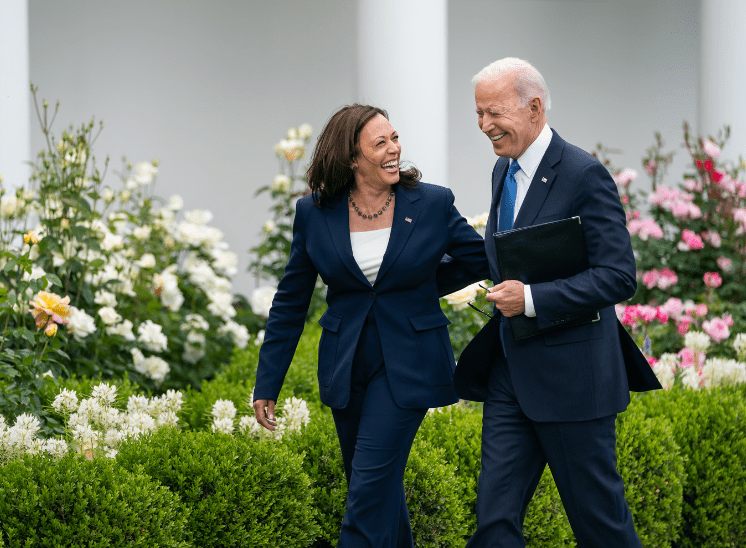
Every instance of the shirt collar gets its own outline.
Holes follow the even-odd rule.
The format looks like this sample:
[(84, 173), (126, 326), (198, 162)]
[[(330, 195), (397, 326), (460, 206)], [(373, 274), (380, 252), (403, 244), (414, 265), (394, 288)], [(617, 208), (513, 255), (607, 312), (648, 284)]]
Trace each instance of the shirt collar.
[(550, 144), (552, 137), (552, 133), (547, 123), (546, 123), (538, 136), (526, 150), (518, 160), (521, 169), (526, 175), (531, 182), (544, 155)]

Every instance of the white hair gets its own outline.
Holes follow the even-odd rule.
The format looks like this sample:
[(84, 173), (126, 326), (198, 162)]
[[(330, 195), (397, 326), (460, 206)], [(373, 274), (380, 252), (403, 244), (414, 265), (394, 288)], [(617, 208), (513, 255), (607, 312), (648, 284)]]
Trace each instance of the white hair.
[(475, 85), (483, 81), (508, 75), (513, 76), (514, 81), (522, 106), (526, 105), (532, 98), (537, 96), (541, 99), (544, 110), (548, 111), (551, 106), (551, 101), (548, 88), (542, 76), (536, 68), (526, 61), (517, 58), (507, 57), (494, 62), (485, 67), (474, 76), (471, 82)]

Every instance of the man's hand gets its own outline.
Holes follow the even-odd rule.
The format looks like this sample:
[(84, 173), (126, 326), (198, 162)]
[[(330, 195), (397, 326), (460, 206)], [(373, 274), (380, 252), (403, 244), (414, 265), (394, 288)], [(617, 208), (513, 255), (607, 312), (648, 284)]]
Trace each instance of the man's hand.
[(273, 431), (276, 429), (276, 425), (274, 413), (275, 401), (273, 400), (262, 399), (254, 401), (253, 406), (257, 422), (268, 430)]
[(504, 316), (511, 317), (524, 313), (525, 307), (524, 284), (517, 280), (510, 280), (502, 282), (498, 285), (491, 288), (485, 297), (486, 300), (494, 303)]

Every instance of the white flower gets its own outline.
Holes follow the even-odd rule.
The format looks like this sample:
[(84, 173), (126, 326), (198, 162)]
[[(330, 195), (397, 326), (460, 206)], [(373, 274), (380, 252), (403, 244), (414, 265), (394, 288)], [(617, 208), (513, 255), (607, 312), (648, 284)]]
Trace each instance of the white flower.
[(300, 431), (301, 427), (310, 423), (310, 415), (306, 401), (295, 397), (285, 399), (282, 408), (282, 415), (284, 431)]
[(134, 348), (131, 352), (133, 356), (133, 362), (135, 370), (159, 383), (163, 381), (170, 370), (170, 367), (166, 361), (158, 357), (154, 356), (146, 358), (143, 355), (138, 349)]
[(230, 318), (236, 315), (236, 311), (232, 304), (232, 296), (228, 293), (223, 293), (209, 292), (208, 297), (211, 301), (207, 306), (208, 311), (226, 321)]
[(200, 330), (207, 331), (210, 327), (208, 322), (199, 314), (193, 313), (188, 315), (184, 318), (186, 322), (181, 325), (181, 330), (185, 331), (194, 330)]
[(150, 253), (144, 253), (140, 259), (134, 262), (134, 264), (141, 268), (146, 268), (148, 269), (156, 267), (156, 260), (154, 255)]
[(200, 226), (206, 225), (208, 223), (213, 219), (213, 215), (210, 211), (206, 210), (201, 210), (197, 209), (195, 210), (188, 211), (185, 215), (186, 220), (190, 223)]
[[(149, 402), (147, 397), (140, 395), (133, 395), (128, 399), (127, 406), (127, 412), (131, 414), (142, 412), (147, 412), (149, 406)], [(140, 353), (138, 357), (142, 358), (142, 353)], [(134, 358), (134, 352), (133, 355)]]
[(152, 183), (156, 174), (158, 173), (158, 168), (151, 163), (147, 162), (141, 162), (136, 164), (133, 170), (133, 177), (136, 182), (141, 185), (146, 185)]
[(145, 240), (149, 238), (153, 228), (146, 226), (141, 227), (137, 227), (133, 229), (133, 234), (136, 239), (141, 240)]
[(66, 454), (68, 450), (68, 446), (65, 440), (50, 438), (45, 441), (44, 449), (48, 454), (54, 458), (60, 458)]
[(308, 139), (311, 137), (312, 133), (312, 126), (307, 123), (305, 123), (298, 127), (298, 136), (303, 139)]
[(230, 320), (228, 320), (225, 324), (219, 327), (217, 332), (219, 336), (223, 336), (229, 334), (231, 337), (235, 346), (241, 349), (247, 346), (249, 339), (249, 333), (246, 327)]
[(168, 209), (172, 210), (172, 211), (176, 212), (182, 209), (184, 205), (183, 198), (179, 195), (172, 195), (169, 200)]
[(132, 178), (128, 178), (125, 182), (125, 188), (130, 191), (137, 189), (139, 187), (139, 183)]
[(78, 398), (76, 392), (63, 388), (59, 394), (55, 398), (52, 404), (53, 409), (58, 413), (64, 415), (68, 415), (78, 408)]
[(15, 194), (4, 194), (0, 200), (0, 216), (6, 217), (10, 217), (14, 215), (18, 208), (18, 202)]
[(178, 417), (176, 413), (172, 411), (166, 411), (158, 415), (156, 419), (156, 423), (159, 428), (164, 426), (169, 427), (178, 427)]
[(32, 270), (30, 274), (24, 270), (22, 279), (25, 281), (36, 280), (46, 275), (46, 271), (36, 264), (32, 265)]
[(292, 182), (290, 178), (286, 175), (282, 174), (278, 174), (273, 180), (272, 185), (272, 190), (276, 192), (287, 192), (291, 186)]
[(114, 191), (110, 188), (109, 189), (108, 187), (103, 190), (101, 195), (103, 200), (108, 203), (110, 203), (115, 199), (116, 195)]
[(740, 359), (746, 359), (746, 333), (737, 334), (733, 342), (733, 345)]
[(107, 232), (101, 244), (101, 248), (105, 251), (110, 252), (119, 249), (121, 249), (124, 243), (124, 238), (120, 235), (116, 235), (110, 232)]
[(118, 452), (116, 449), (110, 449), (105, 452), (105, 455), (106, 457), (111, 459), (115, 459)]
[(694, 390), (698, 390), (703, 379), (699, 371), (695, 367), (691, 367), (683, 370), (681, 377), (682, 383), (684, 387)]
[(95, 292), (94, 301), (97, 304), (104, 306), (113, 307), (117, 307), (117, 300), (114, 294), (104, 290), (99, 290)]
[(462, 310), (468, 307), (468, 303), (476, 299), (479, 293), (482, 289), (479, 287), (479, 283), (474, 283), (460, 290), (445, 296), (445, 300), (456, 310)]
[(220, 419), (215, 419), (212, 426), (212, 431), (221, 433), (231, 435), (234, 429), (234, 423), (233, 419), (229, 418), (224, 418)]
[(703, 143), (703, 150), (706, 155), (716, 160), (721, 154), (721, 149), (714, 143), (710, 140), (708, 140)]
[(68, 331), (73, 333), (74, 338), (79, 341), (81, 341), (96, 330), (95, 322), (94, 318), (90, 316), (84, 311), (73, 306), (70, 306), (72, 312), (68, 324)]
[(254, 290), (250, 299), (250, 304), (253, 312), (258, 315), (264, 318), (268, 317), (272, 302), (277, 291), (276, 287), (263, 286)]
[(235, 418), (237, 412), (236, 408), (234, 404), (231, 400), (219, 399), (214, 403), (211, 412), (212, 416), (216, 419), (230, 418), (231, 420)]
[[(672, 368), (669, 361), (664, 361), (662, 356), (661, 359), (653, 366), (653, 370), (660, 383), (664, 389), (669, 389), (675, 384), (675, 369)], [(672, 357), (676, 358), (675, 354), (668, 354)]]
[(212, 265), (214, 269), (222, 272), (230, 276), (237, 274), (238, 255), (233, 252), (221, 249), (214, 249), (211, 253), (213, 260)]
[(154, 276), (154, 284), (156, 287), (156, 294), (160, 293), (161, 303), (170, 310), (175, 311), (179, 310), (184, 301), (184, 297), (178, 286), (178, 278), (174, 273), (178, 265), (171, 265), (158, 275)]
[(162, 327), (148, 319), (138, 326), (138, 342), (142, 343), (147, 349), (153, 352), (162, 352), (166, 350), (168, 341), (167, 337), (162, 332)]
[(254, 343), (257, 347), (264, 343), (263, 342), (265, 337), (265, 330), (260, 330), (257, 334), (256, 339), (255, 337)]
[(723, 358), (709, 358), (705, 363), (702, 369), (702, 374), (706, 380), (705, 382), (706, 386), (711, 387), (726, 386), (740, 384), (746, 382), (746, 364), (737, 362), (736, 360)]
[(256, 436), (262, 434), (263, 427), (258, 423), (253, 415), (245, 415), (240, 418), (239, 423), (239, 431), (243, 434), (252, 435)]
[(117, 387), (106, 383), (101, 383), (94, 387), (93, 386), (91, 397), (99, 400), (102, 405), (112, 404), (116, 401), (117, 393)]
[(272, 220), (270, 219), (265, 222), (262, 229), (265, 233), (272, 233), (277, 227), (276, 223)]
[(711, 344), (711, 339), (706, 333), (699, 331), (691, 331), (685, 334), (684, 343), (685, 347), (689, 347), (698, 352), (706, 352)]
[(104, 323), (108, 325), (118, 324), (122, 319), (121, 315), (117, 313), (115, 309), (111, 307), (106, 306), (99, 309), (98, 314), (101, 318)]
[(118, 335), (129, 341), (134, 341), (135, 337), (133, 331), (133, 323), (129, 320), (123, 320), (123, 322), (106, 328), (106, 333), (109, 335)]

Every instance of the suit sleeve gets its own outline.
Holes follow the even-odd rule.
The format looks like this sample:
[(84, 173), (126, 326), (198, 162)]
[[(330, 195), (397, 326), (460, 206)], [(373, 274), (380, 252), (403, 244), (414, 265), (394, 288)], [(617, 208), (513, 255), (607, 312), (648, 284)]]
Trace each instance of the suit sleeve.
[(490, 278), (489, 266), (485, 250), (483, 239), (458, 211), (454, 204), (455, 196), (451, 190), (447, 188), (447, 208), (446, 212), (447, 236), (446, 254), (441, 261), (436, 274), (436, 280), (439, 296), (444, 296), (476, 282)]
[(619, 303), (633, 296), (636, 290), (636, 266), (624, 213), (615, 184), (607, 170), (599, 162), (590, 162), (578, 173), (573, 194), (573, 215), (580, 215), (589, 261), (589, 269), (567, 279), (532, 285), (531, 289), (540, 329), (552, 325), (552, 321), (568, 319), (582, 313), (592, 312)]
[(317, 271), (306, 251), (306, 236), (302, 212), (303, 206), (299, 201), (293, 227), (293, 236), (289, 259), (271, 306), (264, 338), (259, 357), (254, 395), (254, 399), (270, 399), (276, 401), (288, 370), (304, 327), (306, 316), (317, 278)]

